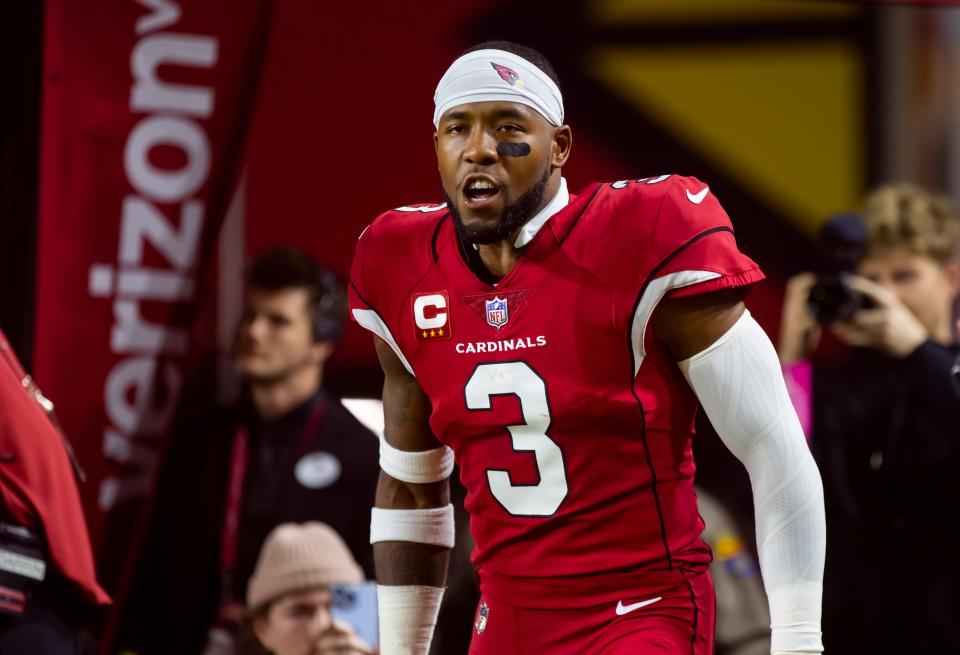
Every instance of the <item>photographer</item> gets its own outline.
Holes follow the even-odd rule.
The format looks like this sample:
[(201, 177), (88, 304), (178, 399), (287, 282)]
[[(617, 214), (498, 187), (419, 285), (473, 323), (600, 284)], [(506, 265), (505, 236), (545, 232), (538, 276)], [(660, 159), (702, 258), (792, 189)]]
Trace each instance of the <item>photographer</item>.
[[(834, 652), (855, 653), (960, 652), (960, 570), (949, 556), (960, 537), (960, 387), (950, 372), (959, 351), (953, 330), (953, 308), (960, 286), (960, 219), (948, 201), (908, 184), (879, 188), (868, 197), (862, 214), (863, 242), (856, 273), (841, 277), (838, 284), (806, 272), (788, 281), (778, 350), (786, 378), (823, 476), (828, 526), (827, 563), (824, 582), (824, 640)], [(845, 361), (830, 365), (810, 364), (824, 328), (852, 350)]]

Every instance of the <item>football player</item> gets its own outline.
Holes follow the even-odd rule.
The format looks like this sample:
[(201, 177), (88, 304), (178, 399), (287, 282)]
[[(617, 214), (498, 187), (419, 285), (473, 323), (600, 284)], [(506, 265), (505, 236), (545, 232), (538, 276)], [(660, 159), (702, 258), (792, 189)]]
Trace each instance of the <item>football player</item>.
[(378, 575), (382, 654), (427, 654), (442, 595), (454, 524), (447, 484), (455, 456), (466, 488), (481, 593), (470, 652), (475, 655), (660, 653), (712, 653), (714, 600), (693, 486), (692, 423), (698, 403), (750, 475), (754, 491), (760, 564), (771, 608), (773, 653), (821, 652), (820, 607), (825, 535), (821, 481), (785, 389), (774, 347), (741, 302), (748, 288), (764, 278), (757, 265), (738, 250), (729, 218), (705, 183), (675, 174), (592, 185), (574, 196), (560, 173), (573, 144), (556, 75), (541, 54), (513, 43), (494, 42), (476, 47), (453, 62), (435, 89), (434, 139), (445, 204), (404, 206), (379, 216), (359, 238), (352, 271), (351, 308), (354, 320), (372, 332), (385, 376), (381, 475), (371, 529)]

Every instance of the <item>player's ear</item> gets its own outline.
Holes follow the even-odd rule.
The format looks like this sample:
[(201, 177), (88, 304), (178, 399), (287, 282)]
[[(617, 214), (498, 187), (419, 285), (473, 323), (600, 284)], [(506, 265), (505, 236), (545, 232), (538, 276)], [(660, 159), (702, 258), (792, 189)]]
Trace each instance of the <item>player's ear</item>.
[(435, 131), (433, 134), (434, 145), (435, 147), (435, 152), (439, 153), (438, 152), (439, 146), (438, 137), (438, 133)]
[(570, 126), (563, 125), (554, 129), (553, 141), (551, 148), (551, 165), (556, 168), (562, 167), (568, 159), (572, 145), (572, 132)]

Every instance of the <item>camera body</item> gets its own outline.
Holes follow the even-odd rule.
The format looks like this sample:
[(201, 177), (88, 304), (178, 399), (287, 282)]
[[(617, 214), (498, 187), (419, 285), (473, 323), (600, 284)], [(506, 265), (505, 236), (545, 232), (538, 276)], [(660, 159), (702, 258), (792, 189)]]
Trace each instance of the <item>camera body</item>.
[(852, 213), (834, 215), (824, 225), (818, 237), (818, 242), (831, 263), (829, 270), (819, 273), (807, 299), (808, 307), (819, 324), (827, 324), (848, 320), (858, 311), (872, 306), (872, 302), (865, 296), (851, 287), (849, 279), (854, 272), (865, 251), (868, 231), (861, 215)]
[(864, 295), (851, 287), (849, 283), (849, 272), (819, 274), (815, 283), (811, 289), (807, 301), (809, 309), (819, 324), (826, 324), (847, 321), (858, 311), (872, 307), (873, 303)]

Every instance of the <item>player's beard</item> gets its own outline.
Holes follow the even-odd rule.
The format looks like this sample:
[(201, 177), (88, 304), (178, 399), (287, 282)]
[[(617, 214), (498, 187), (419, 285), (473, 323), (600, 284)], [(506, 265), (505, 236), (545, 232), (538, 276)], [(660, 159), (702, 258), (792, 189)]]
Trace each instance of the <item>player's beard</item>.
[(508, 238), (518, 230), (531, 218), (535, 215), (543, 200), (545, 189), (551, 172), (549, 166), (541, 179), (512, 203), (507, 204), (499, 220), (493, 225), (481, 227), (473, 227), (465, 225), (455, 203), (444, 191), (444, 198), (453, 218), (456, 231), (461, 240), (473, 244), (491, 244)]

